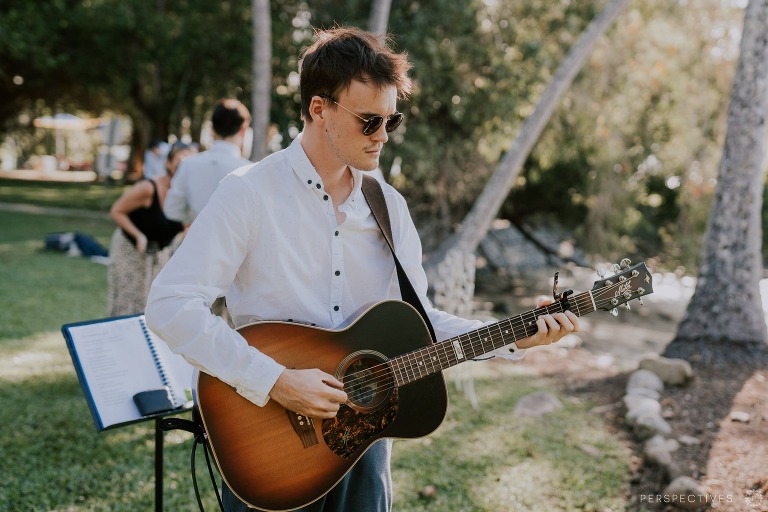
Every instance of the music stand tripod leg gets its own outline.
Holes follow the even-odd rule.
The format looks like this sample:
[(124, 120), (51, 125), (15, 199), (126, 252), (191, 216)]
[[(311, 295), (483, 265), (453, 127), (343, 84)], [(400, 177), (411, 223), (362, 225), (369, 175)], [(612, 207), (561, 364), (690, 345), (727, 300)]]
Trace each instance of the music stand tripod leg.
[(156, 418), (155, 421), (155, 512), (162, 512), (163, 508), (163, 431), (160, 427), (161, 418)]

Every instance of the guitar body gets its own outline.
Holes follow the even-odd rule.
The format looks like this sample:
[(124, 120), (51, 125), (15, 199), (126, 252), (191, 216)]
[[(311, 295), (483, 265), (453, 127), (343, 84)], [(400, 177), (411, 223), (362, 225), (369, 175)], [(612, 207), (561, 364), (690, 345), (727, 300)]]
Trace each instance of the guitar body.
[(439, 372), (399, 388), (387, 360), (430, 345), (430, 335), (420, 315), (408, 304), (400, 301), (383, 301), (372, 306), (345, 328), (338, 330), (324, 329), (286, 322), (261, 322), (242, 327), (239, 332), (251, 345), (290, 369), (318, 368), (343, 380), (350, 399), (333, 419), (311, 420), (293, 413), (274, 401), (269, 401), (265, 407), (258, 407), (237, 393), (234, 388), (207, 374), (200, 373), (197, 392), (200, 411), (218, 468), (227, 484), (239, 498), (253, 507), (264, 510), (293, 510), (317, 500), (333, 488), (373, 443), (384, 438), (414, 438), (428, 435), (441, 424), (447, 410), (447, 395), (443, 375)]

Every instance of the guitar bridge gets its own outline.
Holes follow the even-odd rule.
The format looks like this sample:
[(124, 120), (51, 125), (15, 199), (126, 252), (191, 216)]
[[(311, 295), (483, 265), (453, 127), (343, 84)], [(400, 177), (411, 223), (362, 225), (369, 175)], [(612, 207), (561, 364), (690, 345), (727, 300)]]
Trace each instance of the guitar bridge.
[(305, 449), (319, 443), (314, 427), (314, 423), (312, 418), (302, 415), (286, 409), (289, 420), (294, 430), (301, 440)]

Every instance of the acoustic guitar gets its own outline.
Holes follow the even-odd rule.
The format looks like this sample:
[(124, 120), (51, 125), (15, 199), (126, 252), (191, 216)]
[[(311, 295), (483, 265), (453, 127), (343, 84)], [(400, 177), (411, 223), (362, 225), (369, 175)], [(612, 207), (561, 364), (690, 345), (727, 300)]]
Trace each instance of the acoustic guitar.
[(273, 400), (261, 408), (238, 394), (234, 388), (214, 377), (201, 372), (198, 381), (198, 404), (217, 466), (226, 483), (239, 498), (251, 506), (264, 511), (293, 510), (319, 499), (338, 483), (374, 442), (387, 438), (415, 438), (428, 435), (441, 424), (447, 409), (447, 394), (442, 370), (478, 357), (534, 334), (537, 316), (570, 310), (579, 317), (597, 310), (616, 311), (617, 306), (652, 292), (652, 278), (644, 263), (630, 267), (627, 260), (616, 275), (596, 281), (592, 290), (574, 295), (566, 292), (550, 305), (521, 314), (438, 343), (432, 343), (427, 327), (418, 312), (406, 302), (388, 300), (374, 304), (337, 331), (287, 322), (271, 321), (253, 323), (237, 330), (249, 344), (289, 368), (296, 369), (318, 368), (342, 380), (348, 398), (334, 418), (321, 420), (302, 416), (286, 409)]

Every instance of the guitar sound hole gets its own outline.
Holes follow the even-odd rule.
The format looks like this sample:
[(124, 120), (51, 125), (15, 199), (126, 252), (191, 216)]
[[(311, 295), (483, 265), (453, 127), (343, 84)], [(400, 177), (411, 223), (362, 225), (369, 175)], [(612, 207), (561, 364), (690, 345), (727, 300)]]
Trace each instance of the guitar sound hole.
[(342, 381), (350, 403), (357, 408), (364, 410), (370, 410), (377, 407), (391, 395), (394, 386), (394, 382), (388, 366), (381, 361), (370, 357), (361, 357), (351, 361), (351, 364), (344, 369)]

